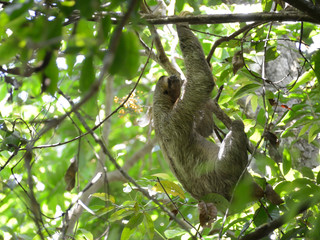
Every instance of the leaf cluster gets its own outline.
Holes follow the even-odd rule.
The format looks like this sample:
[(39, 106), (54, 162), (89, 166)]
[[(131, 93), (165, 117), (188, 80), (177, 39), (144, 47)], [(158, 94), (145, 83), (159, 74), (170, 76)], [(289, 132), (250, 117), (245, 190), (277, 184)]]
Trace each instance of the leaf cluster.
[[(165, 162), (157, 145), (148, 145), (154, 137), (151, 115), (152, 95), (156, 80), (165, 73), (164, 66), (153, 44), (154, 34), (145, 21), (137, 5), (132, 11), (120, 37), (115, 40), (118, 24), (130, 7), (131, 1), (14, 1), (2, 4), (0, 11), (0, 200), (0, 239), (35, 239), (53, 237), (63, 234), (64, 219), (78, 200), (96, 186), (96, 173), (107, 173), (102, 185), (86, 198), (85, 211), (77, 217), (78, 224), (74, 231), (66, 234), (78, 239), (94, 239), (108, 235), (107, 239), (191, 239), (190, 233), (195, 236), (200, 233), (204, 239), (212, 239), (219, 235), (233, 239), (240, 238), (285, 214), (289, 216), (278, 229), (274, 229), (272, 238), (283, 239), (302, 238), (319, 239), (320, 178), (319, 157), (320, 108), (319, 104), (320, 54), (318, 43), (320, 26), (309, 23), (263, 23), (218, 45), (211, 59), (212, 70), (217, 86), (225, 86), (218, 101), (220, 106), (232, 119), (243, 119), (250, 142), (259, 148), (252, 157), (254, 165), (250, 170), (256, 182), (263, 188), (270, 183), (284, 201), (284, 205), (277, 206), (264, 199), (252, 201), (246, 185), (239, 185), (235, 192), (235, 202), (230, 205), (218, 196), (211, 196), (209, 200), (220, 206), (220, 211), (211, 229), (200, 227), (197, 203), (178, 183)], [(102, 154), (101, 146), (90, 136), (87, 125), (107, 147), (120, 166), (156, 199), (179, 219), (183, 218), (192, 226), (189, 233), (175, 219), (171, 219), (129, 182), (125, 183), (123, 177), (114, 165)], [(197, 35), (207, 56), (217, 40), (228, 36), (249, 24), (243, 23), (226, 23), (211, 25), (195, 25), (191, 27)], [(176, 1), (174, 7), (169, 5), (170, 1), (164, 1), (167, 7), (172, 7), (176, 13), (190, 9), (196, 14), (208, 14), (224, 11), (231, 13), (238, 11), (242, 5), (234, 1)], [(184, 71), (183, 61), (172, 26), (157, 26), (166, 55)], [(242, 1), (266, 13), (274, 10), (274, 1), (269, 0), (259, 1)], [(289, 54), (294, 55), (294, 62), (278, 77), (274, 65), (279, 67)], [(234, 55), (241, 50), (243, 63), (234, 75), (232, 60)], [(32, 145), (32, 158), (30, 172), (24, 163), (26, 150)], [(67, 190), (66, 175), (69, 167), (73, 165), (71, 177), (76, 187)], [(97, 86), (98, 90), (78, 109), (73, 108)], [(39, 135), (45, 129), (63, 116), (64, 120), (57, 126)], [(301, 214), (296, 213), (307, 200), (309, 208)], [(215, 118), (215, 123), (222, 131), (227, 132), (225, 126)], [(146, 1), (152, 10), (158, 5), (158, 1)], [(99, 75), (107, 69), (107, 76), (99, 83)], [(124, 108), (120, 113), (118, 107), (129, 96)], [(37, 203), (41, 211), (40, 215), (34, 210)], [(233, 210), (224, 218), (227, 209)], [(272, 74), (265, 73), (269, 66)], [(280, 4), (275, 10), (283, 10)], [(30, 196), (33, 191), (35, 200)]]

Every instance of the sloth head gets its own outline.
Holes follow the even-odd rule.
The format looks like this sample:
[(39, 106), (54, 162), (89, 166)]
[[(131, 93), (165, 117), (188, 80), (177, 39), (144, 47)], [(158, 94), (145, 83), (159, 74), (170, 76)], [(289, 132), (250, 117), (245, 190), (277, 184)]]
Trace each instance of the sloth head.
[(171, 102), (173, 104), (176, 102), (179, 97), (181, 92), (181, 88), (182, 82), (177, 76), (173, 75), (169, 77), (167, 76), (161, 76), (158, 81), (156, 87), (156, 92), (160, 92), (163, 96), (163, 97), (168, 98)]

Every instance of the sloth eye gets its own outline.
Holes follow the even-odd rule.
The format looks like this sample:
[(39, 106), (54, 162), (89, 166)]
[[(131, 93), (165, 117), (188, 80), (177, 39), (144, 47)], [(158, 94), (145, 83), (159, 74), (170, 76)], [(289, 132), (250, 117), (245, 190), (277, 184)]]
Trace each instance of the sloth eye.
[(168, 91), (166, 90), (163, 92), (166, 96), (168, 93)]

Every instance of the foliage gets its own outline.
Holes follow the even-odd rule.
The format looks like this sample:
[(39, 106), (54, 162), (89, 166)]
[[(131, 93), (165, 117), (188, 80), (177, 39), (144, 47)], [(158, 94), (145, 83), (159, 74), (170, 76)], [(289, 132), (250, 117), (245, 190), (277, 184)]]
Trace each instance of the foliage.
[[(72, 236), (77, 239), (92, 239), (107, 235), (107, 239), (189, 239), (191, 234), (159, 208), (157, 204), (143, 195), (141, 190), (132, 182), (124, 181), (115, 164), (107, 158), (103, 145), (107, 147), (116, 162), (145, 190), (179, 218), (183, 216), (194, 227), (189, 231), (194, 235), (199, 230), (204, 239), (215, 239), (219, 233), (226, 238), (234, 239), (256, 230), (256, 228), (285, 214), (287, 218), (284, 224), (272, 233), (272, 238), (287, 239), (299, 237), (310, 239), (319, 239), (320, 168), (304, 159), (305, 153), (297, 147), (301, 142), (310, 149), (319, 147), (320, 117), (319, 92), (320, 50), (315, 48), (316, 38), (319, 42), (320, 26), (306, 22), (262, 23), (219, 45), (215, 50), (211, 63), (217, 86), (225, 86), (218, 101), (221, 107), (231, 118), (244, 120), (249, 140), (258, 147), (253, 157), (254, 167), (250, 170), (257, 183), (265, 188), (267, 183), (271, 184), (284, 201), (283, 205), (277, 206), (264, 199), (252, 201), (245, 197), (250, 194), (247, 187), (239, 185), (235, 193), (235, 201), (228, 216), (224, 221), (224, 212), (230, 207), (225, 202), (221, 203), (223, 209), (210, 229), (200, 227), (196, 200), (182, 189), (163, 160), (159, 147), (152, 142), (155, 137), (150, 119), (151, 115), (152, 93), (156, 80), (165, 73), (159, 62), (143, 45), (155, 48), (150, 36), (154, 36), (137, 5), (131, 10), (132, 1), (34, 1), (29, 0), (4, 3), (0, 9), (0, 139), (0, 239), (32, 239), (61, 237), (75, 205), (85, 210), (78, 215)], [(248, 25), (244, 23), (226, 23), (211, 25), (192, 25), (207, 55), (216, 41)], [(183, 10), (193, 11), (195, 15), (238, 11), (241, 5), (226, 4), (221, 1), (202, 0), (194, 1), (177, 1), (174, 6), (177, 13)], [(278, 50), (281, 45), (298, 55), (297, 66), (291, 66), (295, 75), (289, 77), (292, 72), (283, 72), (281, 80), (265, 73), (265, 66), (278, 60), (285, 53)], [(168, 25), (157, 25), (166, 54), (183, 69), (181, 53), (177, 46), (173, 28)], [(257, 1), (248, 1), (254, 11), (273, 11), (273, 0)], [(232, 58), (240, 50), (243, 54), (243, 66), (233, 75)], [(108, 174), (103, 179), (103, 183), (86, 198), (88, 202), (77, 205), (93, 187), (105, 170)], [(122, 18), (128, 11), (132, 11), (127, 24), (119, 30)], [(153, 8), (158, 4), (156, 0), (145, 1)], [(227, 133), (225, 126), (216, 119), (217, 126)], [(297, 214), (303, 204), (308, 204), (307, 210)], [(100, 141), (93, 137), (92, 130)]]

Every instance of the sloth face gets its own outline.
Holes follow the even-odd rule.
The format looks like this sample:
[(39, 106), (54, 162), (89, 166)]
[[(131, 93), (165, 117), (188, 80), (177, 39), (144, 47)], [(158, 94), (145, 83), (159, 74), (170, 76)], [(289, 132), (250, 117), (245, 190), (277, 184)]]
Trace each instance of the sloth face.
[(174, 75), (173, 75), (169, 77), (165, 76), (163, 76), (159, 78), (158, 84), (160, 84), (162, 92), (164, 95), (168, 95), (169, 96), (172, 103), (175, 103), (178, 98), (179, 98), (181, 90), (181, 80), (177, 77)]

